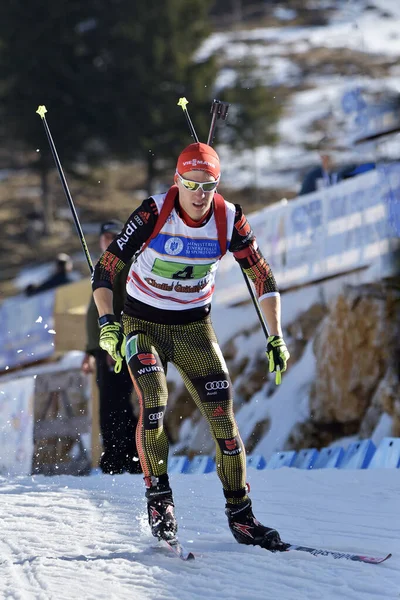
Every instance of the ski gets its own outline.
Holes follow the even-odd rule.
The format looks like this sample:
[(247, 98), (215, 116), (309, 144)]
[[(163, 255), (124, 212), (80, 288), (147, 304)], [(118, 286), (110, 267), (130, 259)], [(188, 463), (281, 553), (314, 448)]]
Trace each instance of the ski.
[(379, 557), (365, 555), (353, 553), (342, 552), (304, 546), (292, 544), (290, 544), (282, 551), (299, 551), (306, 552), (315, 556), (330, 556), (336, 559), (344, 559), (359, 562), (371, 564), (379, 564), (385, 561), (393, 555), (390, 553), (385, 556)]
[(162, 539), (162, 540), (173, 553), (183, 561), (188, 561), (196, 559), (192, 552), (186, 550), (182, 545), (177, 539), (172, 540), (168, 540)]

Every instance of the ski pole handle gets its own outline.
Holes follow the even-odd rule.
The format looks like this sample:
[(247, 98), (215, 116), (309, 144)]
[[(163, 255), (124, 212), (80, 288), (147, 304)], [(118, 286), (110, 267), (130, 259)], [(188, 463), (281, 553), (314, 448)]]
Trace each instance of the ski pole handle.
[(192, 122), (189, 115), (187, 108), (188, 101), (185, 97), (181, 97), (176, 105), (181, 106), (181, 107), (184, 113), (192, 136), (197, 144), (199, 141), (197, 135)]
[(226, 120), (228, 113), (229, 103), (224, 102), (214, 99), (211, 108), (210, 113), (211, 111), (212, 117), (208, 136), (207, 143), (208, 145), (212, 145), (216, 124), (216, 120), (219, 119)]

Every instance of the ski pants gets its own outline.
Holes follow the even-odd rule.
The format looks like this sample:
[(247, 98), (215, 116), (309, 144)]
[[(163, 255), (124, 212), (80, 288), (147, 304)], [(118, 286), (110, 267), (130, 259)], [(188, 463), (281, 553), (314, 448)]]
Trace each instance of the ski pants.
[(148, 483), (152, 476), (158, 477), (168, 473), (168, 459), (169, 443), (163, 424), (168, 398), (166, 371), (168, 361), (175, 365), (196, 405), (207, 422), (216, 445), (216, 460), (217, 472), (225, 492), (245, 490), (246, 460), (244, 446), (239, 434), (233, 411), (232, 384), (209, 316), (201, 320), (184, 325), (162, 324), (145, 321), (123, 314), (122, 321), (127, 338), (126, 355), (128, 366), (140, 402), (140, 412), (136, 433), (136, 443), (145, 479)]
[(99, 392), (99, 405), (100, 427), (103, 443), (103, 454), (100, 461), (100, 466), (103, 472), (137, 472), (137, 452), (135, 440), (136, 424), (137, 422), (130, 399), (132, 391), (132, 383), (128, 369), (124, 363), (121, 373), (116, 374), (109, 364), (107, 351), (98, 350), (95, 355), (97, 371), (97, 381)]

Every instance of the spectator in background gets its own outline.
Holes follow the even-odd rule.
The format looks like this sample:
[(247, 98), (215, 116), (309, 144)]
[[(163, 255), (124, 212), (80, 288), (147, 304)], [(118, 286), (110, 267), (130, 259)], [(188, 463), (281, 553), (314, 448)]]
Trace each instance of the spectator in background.
[(299, 194), (300, 195), (306, 194), (334, 185), (338, 182), (339, 178), (335, 163), (333, 150), (328, 147), (325, 137), (320, 143), (318, 147), (320, 161), (320, 165), (314, 168), (306, 174), (303, 180)]
[(32, 284), (28, 285), (25, 291), (26, 295), (30, 296), (70, 283), (74, 281), (71, 275), (71, 272), (73, 268), (73, 262), (69, 255), (64, 253), (59, 253), (56, 258), (54, 273), (47, 279), (39, 285)]
[[(100, 428), (103, 445), (103, 451), (100, 461), (100, 467), (103, 473), (120, 474), (124, 472), (135, 473), (142, 473), (137, 453), (135, 438), (137, 421), (134, 415), (131, 399), (133, 384), (125, 360), (119, 373), (114, 372), (114, 362), (109, 354), (99, 346), (98, 312), (92, 296), (87, 312), (86, 323), (87, 339), (86, 352), (81, 366), (83, 373), (93, 373), (96, 369), (96, 376), (99, 393), (100, 415)], [(113, 286), (114, 314), (120, 316), (124, 305), (126, 292), (126, 280), (130, 266), (130, 262), (117, 276)], [(100, 226), (100, 248), (103, 253), (123, 227), (123, 223), (111, 219)]]
[(339, 167), (336, 162), (334, 153), (338, 152), (337, 147), (330, 146), (327, 138), (323, 138), (318, 145), (320, 164), (307, 173), (304, 178), (299, 192), (299, 196), (332, 186), (339, 182), (364, 173), (376, 168), (375, 162), (367, 162), (359, 164), (355, 163), (346, 164)]

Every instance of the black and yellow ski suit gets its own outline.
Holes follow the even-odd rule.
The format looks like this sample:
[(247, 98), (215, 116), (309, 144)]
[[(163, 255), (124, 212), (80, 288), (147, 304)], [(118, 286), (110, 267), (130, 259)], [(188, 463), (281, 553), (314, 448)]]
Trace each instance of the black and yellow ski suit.
[[(216, 443), (216, 460), (217, 472), (222, 484), (225, 496), (229, 501), (238, 502), (245, 494), (246, 463), (244, 446), (240, 436), (233, 412), (232, 383), (211, 322), (210, 302), (200, 307), (179, 309), (171, 302), (171, 309), (158, 308), (153, 300), (148, 303), (131, 296), (129, 290), (122, 317), (122, 322), (126, 339), (126, 360), (140, 403), (140, 414), (136, 432), (136, 440), (141, 464), (147, 485), (151, 485), (152, 477), (158, 478), (168, 473), (168, 439), (163, 427), (163, 421), (168, 399), (166, 369), (169, 362), (173, 363), (179, 371), (188, 390), (201, 413), (207, 421)], [(120, 235), (116, 237), (95, 267), (93, 282), (93, 291), (102, 286), (112, 289), (113, 280), (152, 234), (159, 213), (156, 202), (151, 197), (133, 212)], [(254, 284), (258, 296), (275, 295), (279, 293), (271, 270), (258, 248), (254, 234), (240, 206), (235, 205), (234, 224), (228, 244), (229, 250)], [(177, 283), (182, 284), (182, 277), (190, 279), (191, 269), (182, 269)], [(135, 273), (135, 261), (129, 277), (139, 279), (141, 273)], [(150, 285), (156, 285), (157, 274), (150, 280)], [(175, 208), (179, 217), (180, 213), (178, 203)], [(214, 218), (211, 210), (209, 219)]]

